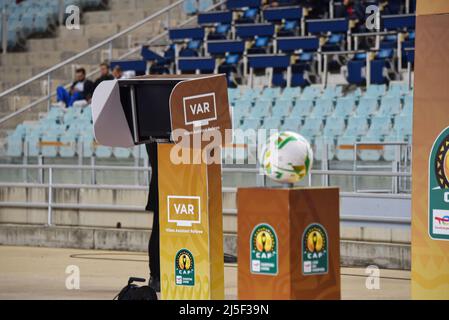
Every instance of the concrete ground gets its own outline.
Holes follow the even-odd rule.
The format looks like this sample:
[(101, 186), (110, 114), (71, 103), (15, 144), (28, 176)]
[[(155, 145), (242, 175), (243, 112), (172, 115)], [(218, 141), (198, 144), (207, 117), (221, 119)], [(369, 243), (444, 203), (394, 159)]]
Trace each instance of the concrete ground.
[[(148, 278), (148, 261), (145, 253), (122, 252), (43, 248), (19, 247), (10, 247), (0, 246), (0, 299), (6, 300), (13, 299), (37, 299), (41, 300), (54, 299), (100, 299), (111, 300), (127, 282), (129, 276)], [(380, 270), (379, 290), (370, 290), (366, 288), (366, 275), (364, 269), (356, 268), (342, 268), (342, 299), (410, 299), (410, 271)], [(226, 299), (236, 299), (237, 291), (237, 266), (233, 264), (225, 264), (225, 273)], [(66, 280), (69, 275), (65, 271), (74, 272), (69, 266), (78, 266), (80, 274), (80, 290), (67, 290), (66, 285)]]

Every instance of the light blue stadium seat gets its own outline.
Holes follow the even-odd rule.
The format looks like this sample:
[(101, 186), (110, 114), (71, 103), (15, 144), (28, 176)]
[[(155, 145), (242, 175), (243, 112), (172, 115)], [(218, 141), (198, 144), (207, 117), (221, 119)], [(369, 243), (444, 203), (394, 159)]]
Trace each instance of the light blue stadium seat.
[(399, 116), (395, 118), (394, 131), (397, 136), (397, 137), (401, 137), (403, 139), (408, 139), (412, 134), (412, 132), (413, 120), (411, 116)]
[(304, 89), (302, 94), (300, 97), (300, 99), (311, 100), (313, 100), (318, 97), (321, 93), (321, 89), (319, 87), (315, 86), (309, 86)]
[(284, 99), (293, 99), (301, 96), (301, 88), (299, 87), (286, 87), (283, 91), (281, 95), (281, 98)]
[(398, 97), (384, 96), (381, 100), (381, 105), (377, 114), (378, 115), (380, 116), (393, 117), (401, 112), (401, 101), (400, 97)]
[(257, 90), (253, 90), (249, 88), (245, 88), (247, 89), (244, 89), (240, 97), (243, 100), (247, 100), (252, 101), (258, 98), (259, 97), (259, 93)]
[(265, 119), (264, 117), (262, 128), (265, 129), (280, 129), (281, 125), (281, 119), (276, 117), (266, 117)]
[(341, 96), (342, 94), (342, 86), (328, 86), (323, 92), (321, 96), (321, 98), (326, 99), (334, 99)]
[(312, 117), (319, 118), (325, 118), (330, 115), (334, 111), (333, 106), (333, 100), (331, 99), (322, 99), (320, 98), (316, 100), (316, 104), (311, 114)]
[(83, 157), (92, 157), (94, 153), (94, 138), (92, 133), (85, 133), (79, 137), (79, 141), (82, 145), (82, 153)]
[(364, 95), (364, 97), (374, 98), (378, 98), (384, 95), (386, 91), (386, 86), (384, 85), (379, 85), (371, 84), (367, 89)]
[(268, 100), (258, 100), (255, 104), (252, 111), (251, 110), (250, 116), (254, 118), (263, 118), (261, 117), (269, 116), (271, 113), (271, 108), (272, 102)]
[(352, 97), (341, 97), (343, 98), (338, 98), (337, 101), (334, 113), (333, 112), (333, 117), (337, 117), (346, 118), (350, 116), (351, 116), (354, 111), (355, 103), (355, 99)]
[(392, 127), (391, 118), (389, 117), (376, 116), (371, 119), (371, 124), (369, 129), (367, 135), (374, 138), (379, 139), (383, 136), (390, 134)]
[(241, 127), (242, 130), (246, 130), (251, 129), (255, 130), (259, 129), (261, 124), (259, 119), (251, 118), (245, 118)]
[(290, 113), (292, 105), (292, 100), (279, 99), (277, 100), (276, 101), (274, 106), (272, 109), (272, 115), (275, 117), (286, 117), (290, 115)]
[(360, 100), (356, 110), (356, 116), (360, 117), (364, 117), (366, 118), (371, 116), (377, 112), (378, 105), (377, 98), (370, 98), (364, 97), (360, 99)]
[(293, 117), (306, 117), (310, 115), (312, 111), (313, 107), (313, 100), (307, 99), (297, 99), (295, 105), (292, 110), (291, 115)]
[[(396, 156), (401, 156), (396, 154), (397, 152), (398, 146), (393, 145), (387, 146), (389, 145), (385, 146), (384, 145), (383, 157), (385, 161), (394, 161), (396, 160)], [(392, 132), (391, 134), (385, 137), (384, 142), (403, 142), (403, 138), (402, 137), (398, 137), (395, 132)]]
[(403, 109), (401, 113), (401, 116), (408, 116), (412, 117), (413, 115), (413, 96), (405, 96), (404, 99), (404, 105)]
[(40, 154), (40, 136), (36, 135), (28, 135), (25, 137), (25, 141), (28, 153), (28, 156), (35, 157), (39, 156)]
[(234, 107), (232, 109), (235, 120), (239, 120), (243, 117), (248, 116), (252, 110), (252, 103), (248, 100), (236, 100), (235, 103)]
[(334, 117), (330, 117), (326, 119), (326, 124), (323, 130), (323, 136), (328, 139), (330, 138), (333, 139), (334, 137), (343, 135), (345, 128), (345, 122), (344, 118)]
[(282, 90), (278, 87), (274, 87), (276, 88), (265, 88), (260, 98), (264, 100), (271, 100), (279, 96), (281, 91)]
[(348, 119), (348, 122), (346, 130), (344, 134), (345, 136), (356, 137), (366, 134), (366, 133), (368, 129), (368, 124), (366, 118), (360, 117), (353, 117)]
[(57, 156), (58, 152), (58, 146), (54, 145), (45, 145), (47, 144), (58, 143), (58, 136), (53, 133), (47, 133), (42, 136), (42, 141), (41, 152), (42, 156), (47, 157), (51, 157), (53, 158)]
[(8, 157), (21, 157), (23, 154), (23, 143), (22, 136), (21, 134), (13, 133), (13, 134), (7, 136), (7, 148), (6, 153)]
[(131, 155), (131, 150), (128, 148), (113, 148), (113, 153), (116, 158), (121, 159), (126, 159), (130, 157)]
[(70, 158), (75, 156), (77, 152), (76, 147), (77, 147), (76, 142), (76, 136), (74, 135), (70, 132), (67, 132), (61, 136), (60, 139), (61, 146), (59, 148), (59, 155), (63, 158)]
[(228, 91), (228, 97), (230, 102), (231, 102), (240, 98), (240, 90), (236, 88), (229, 88)]
[(300, 134), (306, 137), (314, 137), (321, 134), (322, 127), (323, 123), (321, 118), (312, 118), (310, 117), (305, 120), (304, 124), (300, 129)]
[(327, 160), (329, 161), (334, 159), (335, 155), (335, 149), (334, 140), (326, 137), (318, 136), (320, 137), (315, 137), (314, 142), (314, 159), (317, 161), (322, 161), (324, 156), (325, 148), (327, 148)]
[(95, 149), (95, 156), (101, 159), (110, 158), (112, 155), (112, 150), (113, 148), (105, 146), (99, 145), (97, 145)]
[(340, 137), (337, 141), (336, 149), (335, 150), (335, 154), (338, 160), (343, 161), (353, 161), (354, 159), (354, 152), (353, 148), (352, 148), (355, 142), (357, 142), (357, 138), (355, 136), (351, 136), (347, 135), (347, 136)]
[(299, 132), (301, 125), (301, 120), (298, 118), (290, 117), (285, 119), (283, 125), (282, 123), (281, 130), (284, 131), (288, 131)]
[(408, 85), (408, 83), (404, 82), (391, 82), (389, 86), (389, 90), (387, 92), (387, 96), (392, 96), (397, 97), (395, 96), (400, 96), (409, 92), (410, 91)]
[[(361, 148), (357, 151), (359, 156), (362, 161), (379, 161), (382, 155), (382, 151), (372, 148), (374, 149), (367, 149)], [(371, 142), (369, 143), (377, 142), (381, 142), (379, 138), (374, 136), (363, 136), (360, 141), (361, 143), (366, 142)]]

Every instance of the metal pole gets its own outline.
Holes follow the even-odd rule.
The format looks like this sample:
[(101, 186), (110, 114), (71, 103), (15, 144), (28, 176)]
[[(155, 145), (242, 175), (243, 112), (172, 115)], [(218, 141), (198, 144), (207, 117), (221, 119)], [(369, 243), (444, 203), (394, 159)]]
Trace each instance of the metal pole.
[(51, 92), (52, 88), (51, 83), (51, 73), (49, 73), (47, 77), (47, 92), (48, 96), (47, 105), (47, 111), (50, 111), (51, 105)]
[(61, 27), (64, 23), (65, 8), (64, 7), (64, 0), (59, 0), (59, 5), (58, 20)]
[[(42, 184), (44, 179), (43, 175), (44, 176), (43, 170), (41, 167), (38, 171), (38, 181), (41, 185)], [(38, 158), (38, 165), (41, 166), (43, 165), (43, 159), (42, 155), (39, 155)]]
[(108, 45), (108, 62), (110, 63), (112, 61), (113, 57), (113, 44), (111, 40)]
[(96, 177), (95, 162), (95, 158), (93, 155), (91, 158), (91, 169), (92, 167), (91, 174), (91, 184), (95, 185), (96, 183)]
[(411, 63), (409, 60), (407, 63), (408, 80), (408, 87), (410, 91), (412, 88), (412, 76), (411, 67)]
[(53, 175), (53, 171), (51, 167), (49, 169), (49, 177), (48, 196), (48, 207), (47, 222), (47, 226), (51, 226), (52, 224), (52, 191)]
[(397, 47), (398, 63), (397, 68), (399, 74), (402, 68), (402, 43), (401, 41), (402, 33), (398, 33), (397, 36)]
[(8, 37), (8, 32), (7, 30), (8, 26), (7, 21), (8, 17), (6, 11), (6, 4), (5, 2), (3, 3), (2, 14), (2, 53), (5, 54), (7, 53), (7, 49), (8, 41), (7, 43)]
[(370, 56), (370, 52), (367, 52), (366, 57), (366, 83), (367, 89), (370, 85), (371, 83), (371, 73)]

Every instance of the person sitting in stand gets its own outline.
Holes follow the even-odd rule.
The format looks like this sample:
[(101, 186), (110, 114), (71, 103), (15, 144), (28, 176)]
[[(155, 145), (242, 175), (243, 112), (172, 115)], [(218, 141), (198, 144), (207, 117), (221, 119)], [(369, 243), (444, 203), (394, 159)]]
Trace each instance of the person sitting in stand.
[(123, 72), (120, 66), (118, 65), (116, 65), (113, 70), (112, 73), (113, 77), (118, 80), (118, 79), (122, 79), (123, 75)]
[(100, 64), (100, 77), (97, 79), (96, 80), (94, 84), (94, 88), (96, 88), (102, 81), (113, 80), (114, 78), (114, 77), (110, 72), (110, 68), (108, 63), (104, 62)]
[(84, 68), (78, 68), (75, 72), (75, 79), (68, 92), (63, 86), (59, 86), (56, 93), (57, 97), (57, 102), (64, 103), (67, 108), (72, 107), (76, 101), (85, 100), (89, 102), (92, 96), (94, 89), (94, 83), (86, 78), (86, 72)]

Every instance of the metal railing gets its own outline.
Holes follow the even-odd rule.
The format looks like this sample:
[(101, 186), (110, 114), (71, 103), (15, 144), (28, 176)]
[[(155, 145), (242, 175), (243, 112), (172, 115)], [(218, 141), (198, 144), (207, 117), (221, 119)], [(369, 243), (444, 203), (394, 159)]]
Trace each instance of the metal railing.
[[(140, 21), (110, 37), (83, 51), (64, 61), (59, 63), (52, 67), (11, 88), (6, 90), (0, 94), (0, 103), (7, 97), (17, 92), (26, 88), (37, 81), (46, 80), (46, 94), (18, 110), (0, 119), (0, 125), (37, 106), (47, 101), (49, 107), (51, 103), (51, 99), (57, 94), (52, 86), (52, 74), (60, 69), (73, 63), (99, 50), (103, 50), (107, 49), (109, 60), (113, 59), (113, 42), (148, 24), (159, 18), (165, 18), (165, 30), (147, 41), (146, 44), (150, 45), (162, 39), (168, 35), (168, 29), (171, 28), (171, 20), (173, 16), (172, 11), (182, 6), (186, 0), (179, 0), (152, 14)], [(128, 52), (117, 57), (117, 59), (124, 59), (139, 51), (141, 47), (140, 45), (134, 48), (129, 48)], [(172, 27), (181, 27), (194, 21), (196, 17), (195, 15)], [(224, 4), (223, 0), (204, 10), (207, 11), (213, 10)], [(94, 75), (100, 70), (97, 68), (87, 74), (87, 77)], [(69, 87), (69, 83), (65, 87)]]
[[(0, 202), (0, 207), (7, 208), (32, 208), (47, 209), (47, 225), (53, 225), (53, 210), (57, 209), (66, 210), (118, 211), (141, 212), (145, 211), (144, 206), (137, 206), (106, 204), (55, 203), (53, 196), (56, 189), (73, 189), (77, 190), (84, 189), (148, 191), (148, 183), (144, 185), (90, 184), (55, 183), (54, 176), (56, 170), (90, 171), (94, 172), (103, 171), (124, 171), (132, 173), (147, 173), (152, 169), (148, 167), (118, 166), (91, 166), (83, 165), (79, 166), (67, 165), (24, 165), (0, 164), (0, 170), (43, 170), (42, 176), (47, 176), (47, 182), (43, 180), (36, 183), (22, 183), (0, 182), (0, 188), (35, 188), (47, 190), (47, 202), (36, 202), (6, 201)], [(312, 186), (312, 176), (316, 175), (333, 176), (337, 176), (398, 177), (406, 177), (410, 178), (411, 174), (406, 172), (362, 171), (357, 172), (348, 170), (312, 170), (309, 174), (308, 185)], [(341, 216), (342, 221), (355, 222), (366, 222), (400, 224), (409, 224), (409, 218), (387, 217), (375, 217)], [(410, 194), (373, 194), (346, 192), (341, 192), (341, 196), (364, 197), (375, 197), (399, 199), (410, 199)], [(261, 171), (256, 168), (223, 168), (222, 173), (248, 173), (257, 174)], [(222, 187), (223, 193), (237, 193), (237, 187)], [(237, 214), (235, 209), (223, 209), (223, 214)]]

